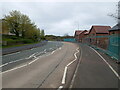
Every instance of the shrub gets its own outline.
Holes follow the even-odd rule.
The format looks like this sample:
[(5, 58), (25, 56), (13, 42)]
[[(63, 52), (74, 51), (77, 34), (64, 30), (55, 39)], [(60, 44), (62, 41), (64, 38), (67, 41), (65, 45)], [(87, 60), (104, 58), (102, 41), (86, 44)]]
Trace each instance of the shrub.
[(21, 39), (20, 41), (24, 43), (25, 44), (29, 43), (33, 43), (34, 41), (30, 39)]

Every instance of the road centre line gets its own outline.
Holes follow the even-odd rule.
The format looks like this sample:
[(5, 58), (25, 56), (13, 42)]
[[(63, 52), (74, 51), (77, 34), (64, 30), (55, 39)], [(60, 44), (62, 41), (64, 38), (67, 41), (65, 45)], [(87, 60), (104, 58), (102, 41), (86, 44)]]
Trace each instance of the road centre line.
[(67, 67), (73, 63), (73, 62), (77, 60), (77, 56), (75, 55), (79, 52), (78, 49), (80, 48), (76, 49), (77, 51), (74, 55), (75, 59), (68, 64)]
[(90, 48), (98, 54), (101, 58), (109, 67), (114, 73), (118, 78), (119, 80), (120, 78), (120, 76), (119, 75), (108, 62), (99, 54), (96, 50), (91, 47)]
[[(80, 48), (75, 49), (78, 51), (74, 53), (74, 57), (76, 58), (65, 66), (64, 72), (62, 80), (62, 84), (64, 85), (65, 83), (67, 72), (68, 67), (74, 62), (77, 60), (77, 56), (75, 55), (80, 51), (78, 49)], [(62, 87), (62, 86), (61, 85), (61, 87)], [(60, 87), (59, 86), (59, 88), (60, 88)]]
[(81, 55), (80, 53), (80, 59), (79, 60), (74, 74), (69, 88), (72, 88), (73, 86), (74, 81), (79, 67), (80, 63), (82, 59), (82, 49), (80, 50), (81, 52), (80, 51)]
[(67, 67), (65, 67), (63, 76), (62, 80), (62, 84), (65, 84), (65, 82), (67, 71)]

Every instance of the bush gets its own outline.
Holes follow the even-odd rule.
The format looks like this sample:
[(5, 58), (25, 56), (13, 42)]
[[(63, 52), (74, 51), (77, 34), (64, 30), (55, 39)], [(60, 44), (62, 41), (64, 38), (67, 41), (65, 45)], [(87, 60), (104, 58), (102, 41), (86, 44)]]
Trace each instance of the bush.
[(21, 39), (20, 41), (25, 44), (29, 43), (33, 43), (34, 41), (30, 39)]
[(16, 40), (9, 39), (5, 39), (2, 41), (2, 45), (14, 45), (16, 42)]

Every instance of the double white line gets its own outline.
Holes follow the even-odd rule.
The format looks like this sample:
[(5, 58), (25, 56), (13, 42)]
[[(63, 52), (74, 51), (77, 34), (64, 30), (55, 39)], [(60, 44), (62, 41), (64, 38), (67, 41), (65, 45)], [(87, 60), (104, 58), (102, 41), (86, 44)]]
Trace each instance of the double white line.
[[(75, 53), (74, 54), (75, 59), (69, 63), (65, 66), (64, 72), (62, 80), (62, 85), (64, 85), (66, 81), (66, 77), (68, 68), (71, 64), (77, 60), (77, 53), (79, 53), (79, 48), (75, 49), (78, 51)], [(58, 89), (58, 90), (63, 88), (63, 86), (60, 86)]]

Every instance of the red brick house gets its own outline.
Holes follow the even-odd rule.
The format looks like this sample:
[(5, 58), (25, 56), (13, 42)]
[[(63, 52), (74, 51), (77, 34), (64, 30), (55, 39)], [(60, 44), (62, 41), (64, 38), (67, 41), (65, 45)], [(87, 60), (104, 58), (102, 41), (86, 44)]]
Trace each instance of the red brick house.
[(116, 24), (118, 25), (116, 25), (110, 29), (109, 30), (109, 34), (112, 35), (116, 35), (120, 34), (120, 25)]
[(89, 31), (85, 30), (83, 31), (79, 34), (79, 41), (82, 42), (85, 37), (85, 33)]
[(112, 28), (109, 26), (92, 26), (89, 32), (90, 42), (92, 44), (100, 47), (105, 49), (106, 47), (107, 49), (107, 45), (108, 41), (107, 42), (108, 38), (105, 37), (101, 38), (102, 37), (99, 38), (95, 36), (104, 36), (109, 35), (109, 31), (108, 30)]
[(79, 38), (80, 40), (79, 35), (82, 31), (80, 30), (76, 30), (74, 36), (76, 41), (79, 42)]

